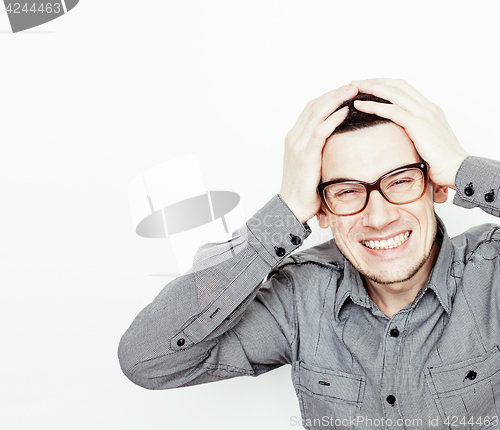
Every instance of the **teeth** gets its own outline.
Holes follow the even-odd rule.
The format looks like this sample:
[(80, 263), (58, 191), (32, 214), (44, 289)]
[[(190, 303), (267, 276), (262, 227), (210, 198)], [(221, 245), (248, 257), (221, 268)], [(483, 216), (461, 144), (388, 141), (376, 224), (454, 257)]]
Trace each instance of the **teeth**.
[(399, 235), (389, 239), (380, 241), (376, 240), (363, 241), (362, 244), (367, 247), (373, 249), (388, 249), (397, 247), (405, 243), (408, 238), (410, 234), (410, 230), (405, 233), (402, 233)]

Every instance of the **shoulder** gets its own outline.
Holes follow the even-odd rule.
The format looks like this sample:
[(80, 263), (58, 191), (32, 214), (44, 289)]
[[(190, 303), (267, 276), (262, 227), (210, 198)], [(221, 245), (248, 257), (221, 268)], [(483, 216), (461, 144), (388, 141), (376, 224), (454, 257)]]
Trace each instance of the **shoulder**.
[(455, 250), (455, 254), (465, 256), (477, 252), (479, 248), (498, 249), (500, 253), (500, 225), (489, 223), (475, 226), (467, 230), (463, 233), (451, 239)]
[(326, 277), (339, 276), (343, 273), (346, 260), (337, 247), (333, 239), (321, 244), (293, 254), (284, 259), (271, 273), (270, 276), (277, 275), (282, 275), (291, 279), (306, 278), (300, 280), (306, 280), (310, 282), (314, 280), (320, 281)]
[[(483, 224), (469, 229), (463, 233), (451, 239), (453, 248), (450, 272), (453, 278), (468, 278), (467, 286), (471, 282), (475, 285), (479, 280), (487, 282), (489, 286), (494, 279), (496, 279), (500, 266), (498, 263), (500, 254), (500, 226), (495, 224)], [(476, 279), (472, 282), (471, 279)]]

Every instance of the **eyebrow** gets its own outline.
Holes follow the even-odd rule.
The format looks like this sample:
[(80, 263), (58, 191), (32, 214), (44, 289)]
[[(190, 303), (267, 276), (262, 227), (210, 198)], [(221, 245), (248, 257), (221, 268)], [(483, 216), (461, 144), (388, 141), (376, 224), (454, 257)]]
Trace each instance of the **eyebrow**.
[(357, 179), (349, 178), (328, 178), (330, 179), (322, 180), (322, 182), (338, 181), (345, 182), (353, 181), (356, 182), (364, 182), (366, 181), (361, 181)]
[[(333, 181), (346, 182), (356, 182), (371, 183), (375, 181), (373, 181), (369, 182), (360, 180), (359, 179), (351, 178), (339, 177), (341, 178), (331, 178), (326, 180), (322, 180), (321, 183)], [(404, 167), (410, 164), (418, 163), (422, 163), (423, 161), (419, 160), (421, 161), (416, 161), (412, 163), (408, 163), (398, 166), (400, 167), (395, 167), (387, 171), (374, 180), (376, 181), (379, 179), (383, 176), (394, 171)]]

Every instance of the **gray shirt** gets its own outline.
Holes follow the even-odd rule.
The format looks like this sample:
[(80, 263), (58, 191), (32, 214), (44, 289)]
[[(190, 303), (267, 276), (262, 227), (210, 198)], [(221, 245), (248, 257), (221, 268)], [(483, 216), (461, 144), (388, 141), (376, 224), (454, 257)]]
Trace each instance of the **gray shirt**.
[[(300, 424), (309, 429), (342, 428), (482, 428), (499, 425), (500, 397), (500, 228), (492, 224), (476, 227), (450, 240), (440, 220), (441, 250), (430, 277), (413, 302), (388, 319), (369, 297), (359, 274), (338, 250), (333, 241), (289, 256), (310, 233), (309, 227), (302, 225), (279, 197), (275, 196), (226, 243), (210, 244), (199, 249), (192, 270), (168, 284), (152, 303), (140, 312), (120, 342), (119, 357), (123, 371), (134, 383), (150, 389), (163, 389), (198, 384), (245, 375), (256, 376), (285, 364), (292, 365), (292, 377), (302, 413)], [(500, 162), (469, 156), (459, 169), (456, 180), (457, 192), (453, 203), (465, 207), (478, 207), (498, 217), (500, 211)]]

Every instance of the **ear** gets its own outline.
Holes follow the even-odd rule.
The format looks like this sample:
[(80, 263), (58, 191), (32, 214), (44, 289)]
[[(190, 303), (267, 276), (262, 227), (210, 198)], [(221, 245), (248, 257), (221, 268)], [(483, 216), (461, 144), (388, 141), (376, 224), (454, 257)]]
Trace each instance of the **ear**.
[(439, 185), (433, 184), (433, 199), (435, 203), (443, 203), (447, 201), (448, 195), (448, 187)]
[(328, 216), (327, 215), (322, 206), (321, 206), (319, 210), (316, 215), (317, 221), (319, 226), (324, 229), (329, 228)]

